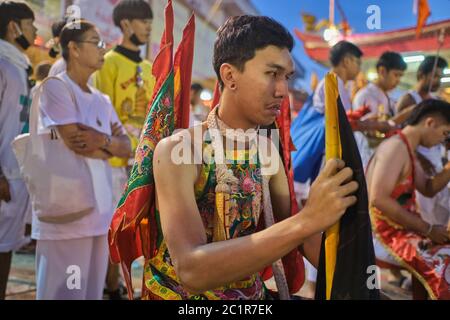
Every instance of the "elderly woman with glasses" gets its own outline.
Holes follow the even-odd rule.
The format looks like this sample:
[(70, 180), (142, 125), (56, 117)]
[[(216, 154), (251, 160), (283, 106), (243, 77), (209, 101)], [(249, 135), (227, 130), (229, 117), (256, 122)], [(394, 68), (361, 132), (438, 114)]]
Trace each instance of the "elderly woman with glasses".
[[(67, 64), (67, 71), (57, 75), (57, 79), (49, 79), (45, 82), (40, 99), (40, 108), (43, 127), (56, 129), (59, 136), (74, 153), (83, 157), (89, 170), (93, 186), (86, 186), (94, 190), (95, 207), (90, 213), (72, 222), (61, 224), (42, 222), (33, 214), (32, 237), (37, 240), (36, 257), (36, 269), (37, 299), (101, 299), (107, 270), (108, 256), (107, 233), (114, 208), (112, 206), (112, 182), (111, 169), (107, 159), (114, 156), (118, 157), (129, 158), (131, 151), (130, 142), (108, 97), (104, 95), (87, 83), (91, 74), (102, 67), (106, 47), (94, 25), (84, 20), (70, 22), (62, 29), (60, 40), (63, 58)], [(76, 170), (80, 168), (67, 168), (67, 170)]]

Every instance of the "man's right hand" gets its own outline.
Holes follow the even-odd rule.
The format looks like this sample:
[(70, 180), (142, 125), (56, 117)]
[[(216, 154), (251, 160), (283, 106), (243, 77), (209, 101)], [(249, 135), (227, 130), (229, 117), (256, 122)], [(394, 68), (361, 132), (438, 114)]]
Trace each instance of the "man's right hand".
[(434, 225), (431, 230), (430, 235), (429, 233), (428, 238), (432, 240), (434, 243), (439, 244), (444, 244), (448, 242), (449, 240), (449, 234), (445, 226), (438, 225)]
[(337, 159), (329, 159), (324, 168), (312, 185), (310, 190), (309, 197), (304, 209), (300, 212), (306, 228), (311, 229), (312, 234), (322, 231), (331, 226), (338, 221), (345, 212), (347, 208), (355, 204), (357, 200), (356, 196), (352, 195), (358, 188), (358, 183), (352, 180), (353, 172), (350, 168), (346, 167), (344, 161)]
[(9, 202), (11, 199), (9, 184), (6, 178), (4, 177), (0, 177), (0, 201), (2, 200), (6, 202)]

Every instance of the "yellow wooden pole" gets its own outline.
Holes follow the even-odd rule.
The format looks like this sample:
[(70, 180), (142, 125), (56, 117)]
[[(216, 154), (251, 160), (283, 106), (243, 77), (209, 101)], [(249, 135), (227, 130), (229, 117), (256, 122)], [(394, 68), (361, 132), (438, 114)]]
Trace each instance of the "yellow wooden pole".
[[(327, 73), (325, 80), (325, 152), (326, 160), (334, 158), (342, 159), (342, 153), (339, 130), (339, 123), (337, 101), (339, 95), (337, 78), (334, 73)], [(337, 249), (339, 241), (339, 221), (326, 231), (325, 248), (325, 259), (326, 281), (326, 299), (331, 300), (331, 292), (334, 274), (336, 263)]]

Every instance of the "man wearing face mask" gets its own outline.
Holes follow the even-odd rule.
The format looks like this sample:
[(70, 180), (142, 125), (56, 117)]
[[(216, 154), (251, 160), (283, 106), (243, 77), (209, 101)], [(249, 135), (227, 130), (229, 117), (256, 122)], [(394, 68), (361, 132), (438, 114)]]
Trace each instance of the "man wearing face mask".
[(31, 9), (24, 3), (3, 0), (0, 4), (0, 300), (5, 298), (6, 286), (11, 264), (12, 252), (19, 248), (27, 242), (24, 236), (25, 226), (25, 218), (30, 208), (29, 198), (26, 187), (20, 176), (19, 168), (11, 146), (12, 139), (28, 130), (28, 119), (30, 102), (30, 83), (28, 79), (32, 71), (30, 62), (25, 53), (26, 49), (33, 43), (36, 36), (36, 29), (34, 25), (34, 15)]
[[(57, 58), (60, 54), (59, 40), (60, 34), (66, 23), (66, 19), (63, 19), (52, 24), (52, 32), (53, 38), (46, 44), (50, 46), (49, 53), (50, 58)], [(66, 71), (66, 64), (63, 58), (59, 56), (59, 58), (52, 66), (49, 73), (49, 76), (55, 76), (60, 73)]]
[[(153, 15), (151, 8), (145, 0), (121, 0), (113, 10), (113, 19), (116, 26), (121, 29), (123, 35), (122, 42), (116, 47), (105, 55), (105, 61), (103, 67), (95, 73), (93, 79), (95, 87), (109, 96), (123, 125), (132, 142), (133, 154), (137, 145), (145, 120), (147, 108), (151, 98), (155, 81), (152, 75), (152, 66), (150, 62), (141, 58), (140, 46), (145, 45), (149, 42)], [(113, 176), (113, 204), (115, 208), (119, 202), (128, 179), (127, 168), (131, 163), (132, 159), (115, 157), (110, 160)], [(119, 299), (118, 266), (109, 265), (107, 284), (111, 299)]]

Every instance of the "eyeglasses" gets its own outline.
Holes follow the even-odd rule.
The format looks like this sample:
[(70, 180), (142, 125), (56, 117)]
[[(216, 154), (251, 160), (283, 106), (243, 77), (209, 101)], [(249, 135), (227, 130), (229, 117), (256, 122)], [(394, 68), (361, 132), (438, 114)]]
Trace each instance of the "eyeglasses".
[(88, 43), (95, 44), (98, 49), (106, 49), (106, 45), (105, 41), (101, 40), (97, 41), (89, 41), (85, 40), (87, 41), (76, 41), (79, 43)]

